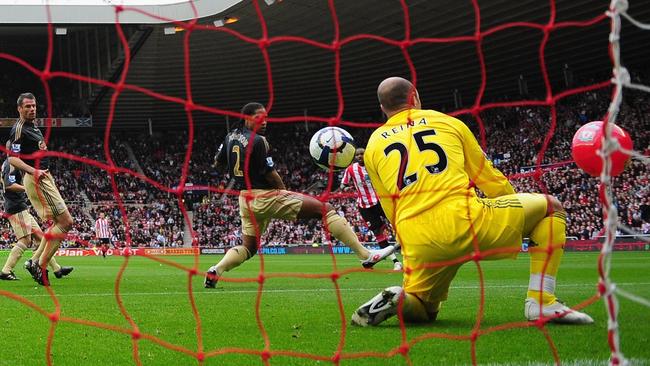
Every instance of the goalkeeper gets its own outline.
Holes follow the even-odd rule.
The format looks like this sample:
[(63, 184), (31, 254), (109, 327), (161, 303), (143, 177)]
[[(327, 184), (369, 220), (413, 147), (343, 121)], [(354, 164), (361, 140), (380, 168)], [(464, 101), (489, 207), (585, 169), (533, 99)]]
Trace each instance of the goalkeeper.
[[(540, 194), (517, 194), (505, 176), (491, 165), (468, 127), (459, 120), (434, 110), (422, 110), (418, 92), (410, 82), (402, 78), (393, 77), (385, 80), (378, 86), (378, 97), (382, 110), (389, 119), (371, 135), (365, 154), (365, 164), (372, 183), (378, 193), (383, 209), (397, 233), (397, 240), (401, 243), (405, 270), (402, 287), (396, 286), (387, 288), (355, 311), (352, 317), (353, 324), (364, 326), (378, 324), (398, 312), (398, 304), (403, 296), (403, 317), (408, 322), (430, 322), (436, 320), (442, 301), (447, 299), (450, 284), (462, 263), (431, 267), (433, 263), (451, 261), (470, 254), (479, 248), (485, 259), (516, 258), (523, 237), (529, 237), (534, 248), (530, 254), (530, 278), (524, 313), (530, 322), (544, 317), (556, 322), (575, 324), (594, 323), (589, 315), (571, 309), (560, 302), (555, 295), (556, 278), (565, 242), (566, 214), (560, 202), (552, 196)], [(480, 188), (488, 198), (477, 197), (474, 186)]]

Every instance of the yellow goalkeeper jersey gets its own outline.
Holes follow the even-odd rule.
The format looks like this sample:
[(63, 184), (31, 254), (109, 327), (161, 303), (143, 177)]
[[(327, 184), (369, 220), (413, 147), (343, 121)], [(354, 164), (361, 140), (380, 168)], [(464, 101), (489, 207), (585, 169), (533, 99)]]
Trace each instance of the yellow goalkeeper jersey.
[(373, 186), (379, 194), (381, 205), (394, 227), (402, 220), (412, 218), (428, 210), (435, 210), (437, 205), (446, 200), (462, 199), (466, 201), (470, 198), (477, 197), (472, 182), (490, 198), (515, 193), (512, 186), (504, 175), (492, 166), (471, 131), (462, 121), (437, 111), (412, 109), (403, 111), (391, 117), (385, 124), (374, 131), (369, 140), (364, 156), (365, 165)]

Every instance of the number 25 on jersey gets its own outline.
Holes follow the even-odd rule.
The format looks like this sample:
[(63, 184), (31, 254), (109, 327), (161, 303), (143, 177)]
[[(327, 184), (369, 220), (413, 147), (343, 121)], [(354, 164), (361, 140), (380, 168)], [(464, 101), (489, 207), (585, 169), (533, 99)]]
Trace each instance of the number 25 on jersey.
[[(412, 134), (420, 153), (429, 150), (434, 151), (438, 156), (438, 162), (434, 164), (425, 165), (425, 167), (430, 174), (438, 174), (442, 172), (447, 168), (448, 160), (444, 149), (436, 143), (432, 142), (425, 142), (424, 137), (437, 135), (434, 129), (430, 129)], [(409, 164), (409, 156), (407, 146), (400, 142), (396, 142), (387, 146), (384, 150), (384, 154), (388, 157), (393, 151), (397, 151), (400, 155), (400, 162), (398, 174), (398, 178), (396, 183), (399, 191), (416, 182), (418, 178), (417, 171), (407, 175)]]

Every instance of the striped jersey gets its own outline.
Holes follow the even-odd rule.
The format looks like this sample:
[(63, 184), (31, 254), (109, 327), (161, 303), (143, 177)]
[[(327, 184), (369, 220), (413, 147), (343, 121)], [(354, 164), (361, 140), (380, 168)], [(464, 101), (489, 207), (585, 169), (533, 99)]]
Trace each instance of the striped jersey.
[(110, 238), (111, 236), (110, 231), (109, 224), (107, 219), (98, 218), (95, 223), (95, 233), (97, 238)]
[(342, 185), (349, 185), (351, 180), (357, 192), (357, 203), (360, 208), (368, 208), (380, 203), (376, 192), (372, 185), (368, 174), (365, 167), (356, 162), (347, 168), (344, 172), (341, 182)]

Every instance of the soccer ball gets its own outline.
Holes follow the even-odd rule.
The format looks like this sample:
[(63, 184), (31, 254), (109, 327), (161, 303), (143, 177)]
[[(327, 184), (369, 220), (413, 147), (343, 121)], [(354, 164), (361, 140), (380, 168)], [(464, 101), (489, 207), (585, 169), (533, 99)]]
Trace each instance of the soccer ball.
[(332, 126), (323, 128), (315, 133), (311, 139), (309, 148), (311, 156), (316, 164), (322, 169), (329, 170), (331, 166), (332, 170), (340, 170), (349, 166), (353, 161), (356, 149), (354, 145), (354, 141), (351, 135), (342, 128)]
[[(603, 136), (603, 121), (595, 121), (586, 124), (579, 129), (574, 135), (572, 143), (572, 155), (577, 165), (587, 173), (593, 176), (600, 176), (603, 166), (603, 162), (599, 152), (601, 148)], [(617, 176), (624, 170), (626, 162), (630, 159), (630, 155), (618, 150), (610, 154), (611, 162), (611, 176)], [(625, 130), (614, 124), (613, 123), (611, 131), (612, 138), (616, 139), (621, 147), (627, 150), (632, 150), (633, 144), (630, 135)]]

